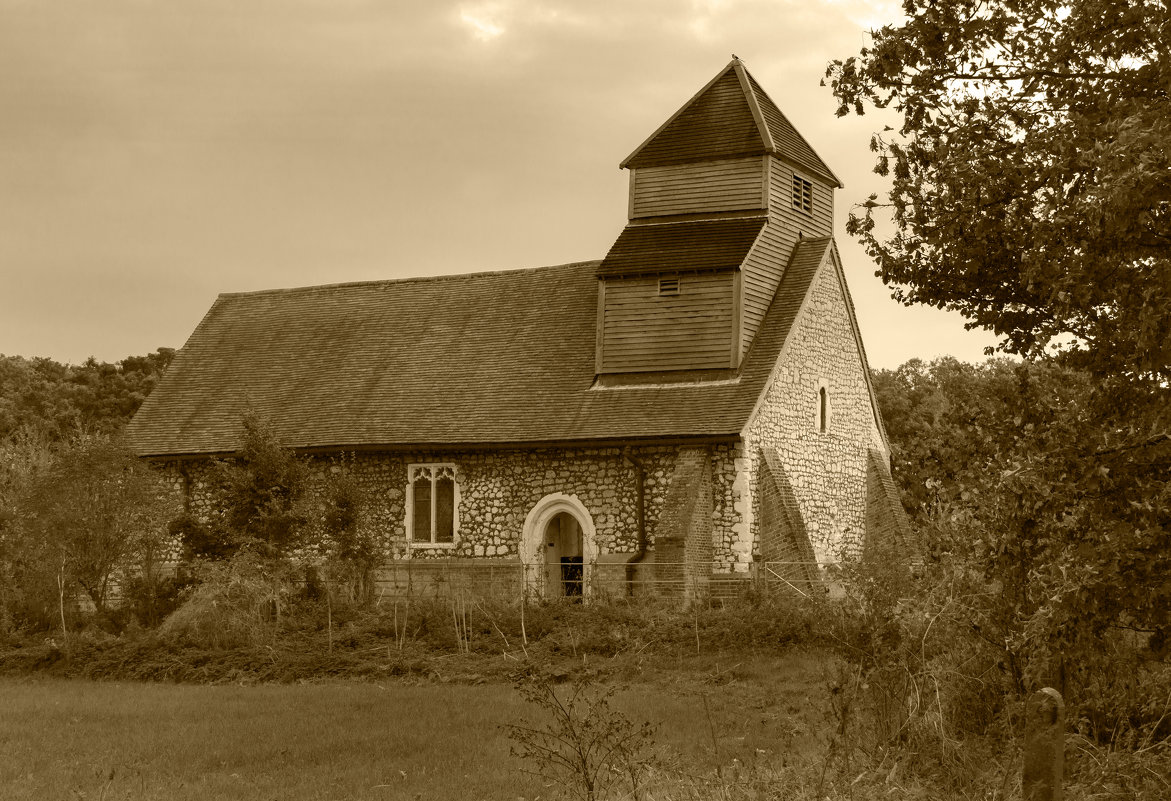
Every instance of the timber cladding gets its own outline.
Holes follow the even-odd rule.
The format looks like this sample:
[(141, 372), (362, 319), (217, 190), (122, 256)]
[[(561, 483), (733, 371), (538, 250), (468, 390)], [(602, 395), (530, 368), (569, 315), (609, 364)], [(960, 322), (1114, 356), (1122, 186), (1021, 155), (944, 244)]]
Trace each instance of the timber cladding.
[(679, 275), (677, 293), (660, 295), (658, 276), (606, 280), (604, 292), (604, 314), (602, 322), (602, 371), (610, 372), (719, 368), (728, 367), (730, 346), (733, 340), (734, 277), (733, 272)]
[(765, 228), (743, 265), (743, 290), (739, 339), (740, 355), (746, 353), (754, 338), (772, 302), (790, 256), (794, 251), (797, 241), (796, 231), (785, 225), (782, 221), (773, 219)]
[(267, 417), (282, 444), (310, 455), (318, 490), (327, 471), (348, 470), (366, 496), (366, 520), (389, 557), (519, 561), (544, 534), (526, 521), (564, 501), (591, 535), (595, 555), (618, 565), (650, 539), (660, 565), (676, 550), (692, 565), (687, 587), (715, 589), (707, 569), (745, 575), (755, 555), (769, 562), (801, 562), (795, 574), (774, 565), (773, 576), (792, 584), (813, 581), (812, 563), (859, 546), (863, 533), (898, 540), (901, 524), (853, 310), (832, 238), (836, 177), (735, 58), (621, 164), (632, 170), (628, 222), (603, 260), (532, 269), (221, 294), (126, 430), (136, 453), (166, 460), (177, 487), (188, 490), (193, 514), (209, 514), (206, 458), (237, 450), (245, 413)]
[[(773, 218), (793, 234), (794, 242), (798, 231), (805, 237), (831, 236), (833, 223), (833, 189), (814, 175), (805, 172), (775, 158), (770, 158), (769, 205)], [(792, 188), (794, 175), (810, 181), (812, 185), (812, 209), (809, 214), (792, 207)]]
[(631, 218), (635, 218), (707, 212), (763, 209), (767, 201), (761, 157), (669, 166), (649, 167), (631, 171)]

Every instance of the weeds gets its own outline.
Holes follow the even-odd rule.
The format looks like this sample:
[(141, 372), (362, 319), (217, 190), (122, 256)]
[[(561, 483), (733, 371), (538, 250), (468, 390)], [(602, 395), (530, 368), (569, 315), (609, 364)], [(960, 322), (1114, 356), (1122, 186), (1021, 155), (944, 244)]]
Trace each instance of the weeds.
[(218, 648), (274, 644), (281, 627), (281, 611), (292, 595), (291, 568), (285, 563), (262, 558), (250, 550), (244, 549), (226, 562), (209, 562), (204, 566), (202, 579), (185, 603), (158, 628), (160, 638), (178, 640), (206, 648)]
[(534, 725), (512, 724), (505, 727), (514, 744), (510, 753), (524, 762), (523, 770), (561, 788), (567, 797), (591, 801), (615, 797), (641, 799), (644, 776), (652, 761), (650, 751), (655, 727), (648, 723), (637, 725), (608, 705), (617, 687), (600, 688), (587, 677), (560, 689), (548, 676), (531, 677), (517, 686), (526, 702), (545, 714), (545, 721)]

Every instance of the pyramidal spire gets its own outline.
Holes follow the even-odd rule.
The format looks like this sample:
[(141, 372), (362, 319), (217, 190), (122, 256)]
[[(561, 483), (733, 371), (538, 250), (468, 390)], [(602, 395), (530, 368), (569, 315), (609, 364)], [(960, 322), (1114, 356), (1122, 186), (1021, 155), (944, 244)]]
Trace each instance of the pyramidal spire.
[(831, 185), (840, 187), (842, 183), (793, 126), (745, 68), (743, 61), (733, 54), (729, 63), (620, 164), (621, 168), (636, 169), (770, 154), (790, 161), (826, 179)]

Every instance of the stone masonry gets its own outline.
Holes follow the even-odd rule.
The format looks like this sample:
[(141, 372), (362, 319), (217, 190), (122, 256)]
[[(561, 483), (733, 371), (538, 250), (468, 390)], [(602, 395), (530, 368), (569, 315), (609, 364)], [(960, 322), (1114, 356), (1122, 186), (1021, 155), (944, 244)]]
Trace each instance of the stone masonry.
[[(844, 289), (834, 265), (827, 259), (817, 275), (805, 306), (796, 321), (763, 400), (745, 430), (743, 440), (743, 485), (755, 489), (766, 449), (775, 452), (794, 493), (818, 563), (824, 565), (847, 553), (860, 554), (866, 533), (866, 489), (869, 452), (873, 447), (883, 459), (888, 455), (875, 419), (863, 363), (854, 335)], [(737, 499), (747, 515), (747, 541), (759, 552), (760, 497)], [(821, 432), (818, 419), (820, 387), (826, 387), (828, 403), (827, 431)]]
[[(483, 558), (519, 559), (524, 522), (531, 509), (543, 498), (556, 492), (576, 497), (589, 512), (596, 531), (595, 545), (599, 554), (633, 554), (637, 548), (636, 473), (619, 448), (556, 448), (546, 449), (481, 450), (464, 452), (367, 452), (312, 457), (314, 484), (323, 481), (327, 471), (346, 470), (355, 478), (364, 496), (365, 523), (378, 538), (388, 559)], [(408, 543), (406, 524), (407, 465), (411, 464), (453, 464), (458, 494), (456, 542), (450, 545)], [(666, 508), (681, 449), (676, 446), (636, 448), (631, 453), (647, 466), (645, 506), (648, 539), (653, 547)], [(701, 459), (711, 487), (706, 513), (710, 526), (735, 518), (734, 447), (730, 444), (686, 451), (691, 462)], [(165, 462), (163, 468), (193, 514), (206, 517), (209, 503), (206, 459)], [(704, 557), (709, 563), (713, 556), (709, 547)], [(178, 557), (177, 545), (170, 556)]]
[[(647, 466), (645, 508), (649, 545), (653, 552), (659, 537), (688, 537), (687, 560), (711, 563), (717, 573), (747, 573), (753, 562), (771, 557), (762, 546), (760, 481), (765, 452), (773, 453), (792, 493), (816, 561), (823, 565), (846, 553), (860, 553), (868, 529), (867, 484), (875, 485), (872, 462), (889, 458), (875, 419), (843, 287), (829, 259), (820, 269), (762, 400), (745, 428), (741, 440), (697, 450), (665, 445), (636, 448), (630, 452)], [(637, 546), (636, 471), (619, 448), (517, 448), (494, 450), (422, 452), (374, 451), (313, 457), (317, 480), (328, 470), (350, 470), (366, 497), (366, 521), (383, 545), (387, 558), (488, 558), (519, 560), (525, 517), (541, 499), (556, 492), (576, 497), (592, 516), (598, 557), (634, 554)], [(409, 544), (406, 529), (407, 468), (409, 464), (452, 464), (459, 493), (456, 543), (449, 545)], [(673, 483), (693, 483), (695, 469), (681, 467), (703, 463), (710, 484), (710, 521), (693, 521), (682, 531), (669, 510), (687, 493)], [(206, 514), (206, 461), (171, 461), (166, 468), (196, 514)], [(819, 426), (819, 388), (827, 389), (827, 424), (824, 433)], [(710, 532), (710, 550), (696, 544)]]

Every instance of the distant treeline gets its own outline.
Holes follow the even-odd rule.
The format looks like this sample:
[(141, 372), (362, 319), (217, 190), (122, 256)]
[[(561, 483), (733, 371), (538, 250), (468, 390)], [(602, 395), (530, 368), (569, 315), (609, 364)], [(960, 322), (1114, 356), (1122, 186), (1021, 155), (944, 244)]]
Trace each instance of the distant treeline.
[(142, 356), (131, 356), (113, 364), (90, 359), (80, 365), (65, 365), (48, 358), (30, 358), (0, 355), (0, 442), (7, 440), (22, 430), (43, 436), (52, 441), (60, 441), (79, 431), (107, 434), (115, 433), (131, 418), (172, 360), (175, 352), (173, 348), (158, 348), (155, 352)]

